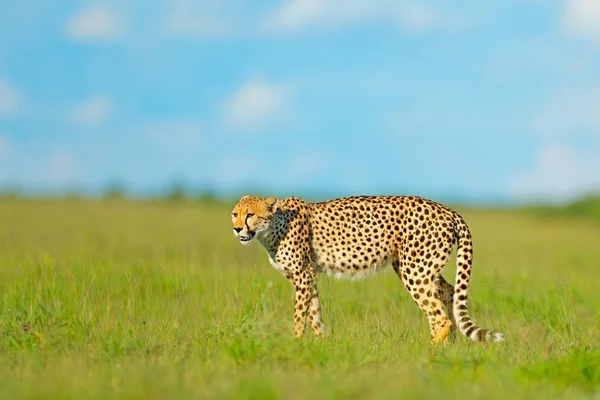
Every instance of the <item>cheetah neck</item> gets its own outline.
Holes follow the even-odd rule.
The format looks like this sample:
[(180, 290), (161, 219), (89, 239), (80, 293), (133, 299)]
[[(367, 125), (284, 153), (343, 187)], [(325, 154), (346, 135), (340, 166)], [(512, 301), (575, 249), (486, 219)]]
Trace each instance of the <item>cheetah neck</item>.
[(278, 240), (274, 237), (273, 233), (270, 229), (261, 232), (257, 234), (257, 238), (259, 242), (265, 249), (269, 254), (274, 254), (278, 246)]
[(278, 248), (283, 236), (277, 233), (281, 231), (276, 228), (281, 224), (282, 221), (280, 221), (281, 217), (277, 212), (273, 217), (273, 218), (268, 229), (262, 231), (257, 234), (257, 239), (270, 255), (274, 255)]

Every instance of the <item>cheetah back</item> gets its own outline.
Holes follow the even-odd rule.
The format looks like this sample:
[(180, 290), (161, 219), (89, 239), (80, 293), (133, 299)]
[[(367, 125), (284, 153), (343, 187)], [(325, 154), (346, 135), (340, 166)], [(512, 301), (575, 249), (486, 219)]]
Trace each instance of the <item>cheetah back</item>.
[(452, 211), (437, 203), (417, 197), (403, 196), (357, 196), (310, 204), (309, 220), (312, 234), (311, 243), (313, 261), (318, 269), (339, 278), (359, 279), (374, 274), (400, 257), (397, 250), (408, 237), (421, 235), (438, 227), (434, 224), (439, 220), (449, 220), (452, 216)]

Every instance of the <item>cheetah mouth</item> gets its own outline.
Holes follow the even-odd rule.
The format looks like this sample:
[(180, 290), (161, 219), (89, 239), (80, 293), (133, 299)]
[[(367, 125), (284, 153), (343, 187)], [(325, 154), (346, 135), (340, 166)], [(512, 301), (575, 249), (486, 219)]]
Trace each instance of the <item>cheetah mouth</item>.
[(256, 232), (248, 231), (248, 236), (240, 236), (240, 242), (243, 244), (248, 244), (254, 237)]

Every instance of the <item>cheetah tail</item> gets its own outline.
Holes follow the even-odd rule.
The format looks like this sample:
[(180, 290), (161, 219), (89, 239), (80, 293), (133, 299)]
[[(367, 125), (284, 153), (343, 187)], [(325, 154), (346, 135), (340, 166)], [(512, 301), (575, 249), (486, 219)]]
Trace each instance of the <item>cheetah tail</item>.
[(471, 235), (467, 225), (463, 219), (459, 218), (456, 222), (456, 228), (458, 245), (456, 258), (457, 262), (456, 279), (453, 301), (453, 311), (455, 320), (461, 333), (474, 341), (501, 342), (505, 340), (502, 333), (489, 329), (484, 329), (479, 327), (474, 324), (468, 314), (467, 300), (468, 296), (468, 291), (473, 255), (473, 249)]

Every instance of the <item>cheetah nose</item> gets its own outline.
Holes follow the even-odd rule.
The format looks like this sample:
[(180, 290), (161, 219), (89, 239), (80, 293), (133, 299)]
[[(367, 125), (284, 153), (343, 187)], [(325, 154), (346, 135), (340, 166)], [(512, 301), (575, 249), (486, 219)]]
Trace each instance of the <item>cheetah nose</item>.
[(241, 233), (239, 232), (244, 228), (240, 227), (235, 227), (233, 228), (237, 233)]

